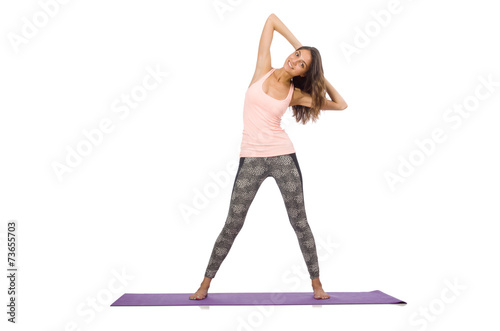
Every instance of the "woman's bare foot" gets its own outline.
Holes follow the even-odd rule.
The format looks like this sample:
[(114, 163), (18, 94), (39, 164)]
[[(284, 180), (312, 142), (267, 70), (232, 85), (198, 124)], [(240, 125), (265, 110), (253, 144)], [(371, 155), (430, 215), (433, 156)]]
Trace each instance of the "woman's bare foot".
[(211, 278), (205, 277), (204, 278), (204, 279), (200, 286), (200, 287), (195, 293), (190, 296), (189, 295), (189, 299), (196, 300), (200, 300), (205, 299), (208, 294), (208, 290), (210, 286)]
[(322, 285), (319, 279), (320, 278), (316, 278), (312, 280), (312, 285), (314, 292), (314, 298), (317, 299), (326, 299), (330, 298), (330, 295), (323, 290)]
[(200, 287), (195, 293), (190, 296), (189, 295), (189, 299), (196, 300), (201, 300), (205, 298), (208, 294), (208, 288), (204, 288)]

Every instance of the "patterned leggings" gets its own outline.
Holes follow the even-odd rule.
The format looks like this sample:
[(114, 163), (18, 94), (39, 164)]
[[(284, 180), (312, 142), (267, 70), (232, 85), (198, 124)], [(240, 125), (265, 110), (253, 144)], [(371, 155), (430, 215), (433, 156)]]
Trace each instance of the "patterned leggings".
[(227, 255), (235, 239), (243, 225), (250, 206), (261, 184), (267, 177), (272, 176), (275, 180), (282, 194), (290, 222), (297, 236), (299, 244), (309, 272), (311, 279), (319, 277), (319, 269), (315, 241), (306, 217), (304, 202), (302, 176), (295, 153), (268, 157), (240, 157), (239, 165), (233, 187), (228, 215), (224, 227), (217, 238), (204, 277), (214, 278), (221, 264)]

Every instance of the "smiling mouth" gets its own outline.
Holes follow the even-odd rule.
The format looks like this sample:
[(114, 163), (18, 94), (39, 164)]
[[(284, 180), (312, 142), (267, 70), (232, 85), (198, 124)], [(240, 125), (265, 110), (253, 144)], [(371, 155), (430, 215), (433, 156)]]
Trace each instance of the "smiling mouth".
[(292, 70), (293, 68), (291, 65), (290, 61), (288, 61), (288, 65), (289, 65)]

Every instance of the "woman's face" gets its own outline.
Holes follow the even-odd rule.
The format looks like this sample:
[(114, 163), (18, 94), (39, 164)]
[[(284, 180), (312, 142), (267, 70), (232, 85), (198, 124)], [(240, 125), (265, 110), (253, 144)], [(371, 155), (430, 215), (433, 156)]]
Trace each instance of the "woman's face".
[(307, 71), (309, 70), (312, 58), (309, 50), (305, 49), (301, 49), (292, 53), (286, 60), (284, 64), (284, 68), (290, 75), (295, 76), (300, 76), (304, 77)]

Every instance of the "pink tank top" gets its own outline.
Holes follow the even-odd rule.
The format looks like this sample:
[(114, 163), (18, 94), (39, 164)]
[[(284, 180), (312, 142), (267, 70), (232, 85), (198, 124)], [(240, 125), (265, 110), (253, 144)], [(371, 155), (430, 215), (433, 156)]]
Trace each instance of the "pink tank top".
[(262, 88), (263, 83), (276, 69), (272, 68), (268, 73), (250, 86), (247, 90), (245, 96), (243, 116), (243, 134), (240, 151), (240, 157), (264, 157), (281, 155), (295, 153), (294, 147), (288, 135), (280, 126), (282, 117), (289, 105), (293, 95), (294, 87), (292, 81), (288, 95), (285, 100), (279, 100), (272, 97), (265, 93)]

